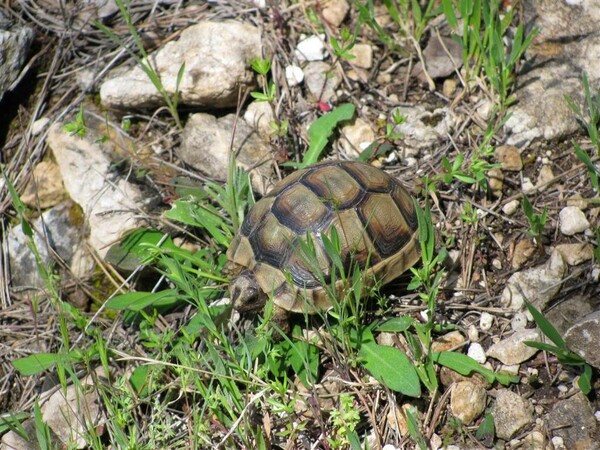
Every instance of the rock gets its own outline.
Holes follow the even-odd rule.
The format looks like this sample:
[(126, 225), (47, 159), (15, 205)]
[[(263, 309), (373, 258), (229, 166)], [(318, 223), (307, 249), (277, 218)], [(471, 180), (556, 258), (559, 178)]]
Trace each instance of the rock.
[(584, 358), (591, 365), (600, 369), (600, 354), (597, 349), (600, 341), (600, 311), (596, 311), (581, 318), (565, 332), (564, 338), (569, 348)]
[(0, 49), (2, 49), (0, 57), (0, 102), (6, 92), (14, 88), (13, 84), (18, 80), (23, 66), (29, 53), (29, 49), (34, 37), (34, 32), (31, 28), (21, 26), (18, 21), (12, 21), (0, 10)]
[[(260, 30), (254, 26), (238, 22), (219, 22), (203, 21), (184, 30), (177, 41), (171, 41), (149, 56), (151, 63), (156, 69), (168, 94), (172, 96), (177, 85), (177, 76), (181, 67), (185, 62), (185, 71), (178, 87), (180, 95), (180, 105), (220, 108), (233, 107), (237, 105), (239, 93), (255, 86), (254, 74), (249, 65), (249, 60), (261, 56), (261, 43)], [(151, 108), (165, 105), (164, 99), (154, 86), (144, 71), (137, 65), (125, 73), (104, 82), (99, 90), (102, 104), (109, 108), (122, 109)]]
[(593, 259), (594, 255), (594, 249), (591, 244), (583, 243), (574, 243), (572, 244), (562, 244), (555, 246), (556, 250), (560, 252), (564, 259), (567, 264), (571, 266), (575, 266), (587, 261)]
[(513, 215), (518, 209), (521, 203), (517, 200), (512, 200), (504, 205), (502, 209), (503, 213), (507, 215)]
[(182, 134), (182, 140), (180, 148), (176, 150), (179, 157), (188, 165), (214, 179), (225, 180), (228, 172), (232, 137), (234, 130), (233, 149), (237, 154), (236, 163), (249, 172), (254, 190), (263, 196), (271, 186), (271, 178), (272, 172), (270, 148), (268, 144), (258, 136), (255, 130), (242, 120), (236, 120), (235, 114), (229, 114), (220, 118), (204, 113), (198, 113), (190, 116)]
[(45, 209), (57, 205), (68, 197), (61, 178), (59, 167), (55, 162), (47, 160), (48, 161), (42, 161), (35, 166), (32, 173), (32, 177), (26, 186), (21, 198), (24, 203), (33, 209)]
[(294, 404), (294, 409), (297, 415), (307, 418), (311, 418), (315, 417), (315, 412), (324, 412), (328, 413), (335, 409), (339, 406), (338, 399), (343, 390), (343, 384), (339, 377), (339, 374), (330, 369), (326, 371), (318, 385), (315, 384), (314, 391), (304, 386), (298, 378), (295, 383), (296, 387), (300, 393), (308, 395), (302, 395)]
[(295, 51), (295, 55), (298, 61), (321, 61), (325, 59), (328, 54), (324, 44), (325, 34), (313, 35), (303, 39), (298, 43)]
[[(3, 450), (40, 450), (40, 446), (36, 438), (32, 439), (32, 437), (36, 436), (36, 432), (38, 428), (34, 419), (28, 419), (21, 424), (26, 432), (26, 436), (30, 438), (29, 440), (20, 436), (17, 432), (11, 430), (2, 436), (0, 448)], [(50, 428), (50, 440), (48, 448), (61, 448), (62, 444), (52, 430)]]
[(289, 86), (292, 87), (296, 86), (302, 83), (304, 79), (304, 74), (303, 70), (299, 67), (295, 65), (290, 65), (285, 68), (285, 74), (286, 80)]
[(546, 318), (548, 319), (563, 337), (569, 327), (573, 325), (581, 319), (594, 311), (592, 304), (592, 299), (580, 295), (576, 295), (558, 303), (545, 313)]
[[(582, 73), (587, 73), (593, 90), (597, 88), (600, 71), (598, 63), (600, 51), (600, 35), (597, 24), (600, 19), (598, 0), (548, 1), (528, 1), (523, 7), (524, 21), (531, 29), (536, 28), (541, 31), (527, 51), (526, 56), (532, 63), (524, 65), (518, 77), (519, 86), (515, 93), (517, 101), (508, 112), (512, 114), (504, 126), (509, 134), (507, 142), (523, 144), (537, 138), (552, 140), (568, 135), (580, 128), (575, 115), (565, 99), (565, 95), (569, 95), (580, 106), (583, 102)], [(566, 22), (574, 26), (565, 27)]]
[(451, 331), (435, 339), (431, 347), (432, 351), (436, 352), (440, 352), (453, 350), (459, 347), (466, 342), (465, 336), (461, 332), (457, 331)]
[(550, 141), (575, 132), (578, 127), (574, 114), (564, 97), (567, 93), (575, 97), (579, 103), (581, 97), (578, 91), (582, 90), (580, 75), (568, 64), (552, 63), (544, 67), (519, 76), (521, 88), (516, 91), (516, 97), (519, 103), (509, 110), (511, 115), (503, 126), (508, 134), (507, 143), (515, 145), (525, 145), (538, 138)]
[(562, 234), (569, 236), (583, 232), (591, 226), (582, 210), (575, 206), (567, 206), (560, 211), (559, 218), (560, 230)]
[(495, 149), (495, 155), (496, 159), (501, 165), (502, 170), (509, 171), (517, 171), (515, 172), (522, 171), (523, 165), (520, 152), (517, 147), (510, 145), (501, 145)]
[(323, 17), (331, 26), (338, 27), (342, 23), (345, 17), (349, 10), (349, 3), (345, 0), (326, 0), (321, 3), (322, 10), (321, 11)]
[(275, 120), (272, 107), (268, 102), (261, 102), (255, 101), (249, 104), (244, 114), (244, 119), (249, 125), (260, 133), (260, 135), (267, 139), (274, 133), (274, 129), (272, 126)]
[(567, 399), (557, 401), (556, 403), (546, 418), (547, 428), (553, 436), (562, 438), (564, 445), (567, 449), (582, 449), (591, 450), (600, 448), (596, 435), (598, 428), (593, 409), (585, 395), (580, 392)]
[[(462, 48), (460, 44), (451, 38), (446, 36), (440, 36), (436, 34), (432, 34), (423, 52), (423, 56), (427, 72), (432, 79), (443, 78), (449, 76), (462, 67), (463, 63)], [(423, 69), (422, 65), (419, 61), (413, 70), (412, 75), (417, 77), (421, 82), (425, 82), (426, 78)]]
[(33, 122), (31, 128), (31, 132), (33, 136), (39, 136), (46, 127), (50, 122), (50, 119), (47, 117), (43, 117)]
[(398, 433), (402, 436), (408, 435), (408, 426), (406, 417), (405, 410), (409, 405), (404, 405), (401, 409), (396, 405), (393, 406), (395, 407), (391, 407), (387, 415), (387, 422), (392, 430), (396, 431)]
[(154, 200), (143, 194), (137, 185), (130, 183), (113, 172), (113, 162), (109, 156), (112, 146), (117, 146), (121, 144), (110, 139), (104, 143), (99, 143), (100, 133), (94, 132), (92, 118), (88, 118), (88, 133), (83, 137), (70, 135), (62, 129), (63, 124), (57, 123), (49, 131), (46, 141), (53, 152), (61, 173), (64, 185), (71, 198), (81, 207), (89, 228), (89, 244), (103, 258), (112, 244), (119, 241), (124, 233), (142, 225), (139, 215), (139, 210)]
[(473, 359), (481, 364), (485, 364), (487, 357), (486, 353), (482, 346), (478, 342), (474, 342), (469, 345), (467, 355)]
[(370, 124), (362, 119), (358, 118), (351, 123), (345, 125), (340, 128), (340, 137), (339, 141), (347, 156), (351, 159), (356, 159), (360, 154), (364, 150), (372, 143), (376, 140), (376, 135)]
[(500, 197), (502, 193), (504, 176), (503, 172), (498, 168), (493, 168), (488, 171), (487, 175), (488, 179), (488, 184), (493, 195), (497, 197)]
[(560, 253), (555, 250), (545, 264), (519, 272), (514, 273), (509, 279), (500, 300), (503, 307), (507, 307), (516, 311), (523, 308), (525, 298), (536, 307), (539, 311), (543, 311), (546, 306), (550, 301), (559, 291), (567, 269), (566, 265)]
[[(545, 434), (539, 431), (535, 430), (529, 434), (522, 439), (521, 444), (518, 448), (520, 450), (550, 450), (550, 449), (547, 445), (547, 440)], [(551, 449), (556, 450), (558, 449)]]
[[(61, 388), (53, 393), (41, 407), (43, 421), (49, 426), (66, 447), (83, 449), (87, 447), (85, 438), (88, 432), (88, 428), (100, 426), (107, 421), (100, 407), (100, 399), (98, 390), (94, 388), (97, 378), (89, 375), (77, 385), (71, 385), (67, 387), (66, 394)], [(101, 368), (97, 370), (97, 377), (104, 377), (104, 372)]]
[(546, 189), (550, 183), (555, 177), (552, 169), (550, 165), (545, 164), (541, 168), (536, 181), (536, 187), (540, 192)]
[(480, 317), (480, 326), (481, 330), (486, 331), (490, 330), (494, 322), (494, 316), (486, 312), (483, 312)]
[(486, 390), (480, 386), (467, 381), (457, 383), (452, 390), (450, 402), (450, 407), (451, 413), (462, 421), (465, 425), (469, 425), (482, 414), (486, 406)]
[(357, 67), (365, 69), (371, 69), (373, 62), (373, 51), (371, 45), (367, 44), (357, 44), (349, 50), (349, 54), (355, 57), (349, 60), (351, 64)]
[(456, 92), (458, 86), (457, 81), (451, 78), (449, 78), (444, 80), (442, 87), (442, 92), (444, 96), (448, 98), (452, 98)]
[(537, 248), (531, 239), (524, 238), (520, 240), (515, 246), (513, 252), (511, 264), (513, 269), (520, 269), (535, 253)]
[(305, 85), (312, 98), (310, 100), (317, 101), (330, 102), (336, 98), (335, 90), (339, 86), (341, 79), (335, 70), (333, 70), (328, 64), (321, 62), (313, 62), (308, 64), (307, 64), (304, 70), (305, 80)]
[(497, 343), (492, 345), (487, 351), (488, 356), (497, 359), (506, 365), (512, 365), (519, 364), (529, 359), (537, 353), (538, 349), (525, 345), (524, 341), (541, 341), (542, 339), (540, 331), (536, 329), (524, 329), (515, 332), (509, 337), (502, 340)]
[(406, 117), (406, 121), (398, 125), (394, 128), (394, 133), (402, 133), (404, 143), (408, 146), (418, 149), (423, 149), (430, 148), (446, 140), (448, 135), (451, 134), (457, 123), (457, 117), (451, 109), (447, 108), (440, 108), (430, 111), (420, 104), (415, 106), (400, 106), (393, 111), (393, 115), (398, 113)]
[(588, 201), (587, 199), (583, 199), (579, 194), (575, 194), (567, 199), (566, 204), (568, 206), (575, 206), (582, 210), (585, 210), (589, 205), (588, 206)]
[(496, 400), (493, 409), (492, 414), (494, 418), (496, 434), (499, 438), (506, 440), (510, 439), (520, 430), (533, 422), (533, 417), (534, 409), (530, 401), (507, 389), (498, 389), (496, 396)]
[[(53, 253), (57, 254), (71, 269), (75, 276), (88, 276), (95, 263), (87, 253), (82, 243), (83, 231), (81, 225), (78, 221), (78, 213), (73, 211), (76, 207), (72, 202), (65, 202), (47, 211), (39, 218), (32, 222), (32, 227), (35, 231), (34, 239), (43, 264), (50, 265), (54, 263)], [(12, 286), (42, 288), (45, 284), (38, 271), (36, 260), (27, 244), (27, 240), (20, 225), (10, 229), (6, 237)]]
[(355, 81), (367, 82), (369, 78), (369, 73), (366, 69), (358, 68), (351, 68), (345, 72), (347, 77), (352, 80)]
[(469, 382), (477, 385), (482, 387), (486, 389), (490, 387), (490, 383), (488, 383), (484, 377), (480, 374), (475, 372), (467, 376), (462, 375), (446, 367), (440, 367), (440, 381), (442, 385), (447, 387), (460, 382)]

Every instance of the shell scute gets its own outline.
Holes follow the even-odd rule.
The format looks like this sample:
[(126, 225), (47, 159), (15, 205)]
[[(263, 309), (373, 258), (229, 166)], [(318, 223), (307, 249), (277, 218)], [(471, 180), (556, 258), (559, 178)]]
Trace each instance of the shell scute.
[(327, 206), (320, 200), (318, 196), (302, 183), (298, 183), (291, 186), (276, 197), (272, 207), (272, 213), (282, 225), (288, 228), (299, 235), (303, 234), (306, 230), (317, 230), (321, 228), (330, 221), (330, 217), (331, 213)]
[(249, 237), (256, 260), (261, 262), (265, 262), (274, 267), (280, 267), (284, 261), (292, 243), (296, 239), (296, 235), (289, 228), (283, 227), (270, 211), (265, 218)]
[(336, 166), (326, 166), (309, 173), (302, 179), (302, 183), (308, 187), (313, 192), (324, 202), (330, 204), (330, 208), (335, 210), (348, 208), (358, 203), (364, 193), (360, 184), (348, 173)]
[(355, 179), (366, 189), (372, 192), (389, 192), (392, 187), (393, 180), (390, 176), (378, 169), (370, 165), (353, 162), (344, 162), (343, 166), (345, 170), (352, 174)]
[(390, 195), (381, 193), (374, 193), (367, 196), (358, 207), (358, 211), (370, 237), (374, 245), (381, 257), (385, 258), (397, 252), (407, 243), (411, 236), (411, 232), (400, 210)]

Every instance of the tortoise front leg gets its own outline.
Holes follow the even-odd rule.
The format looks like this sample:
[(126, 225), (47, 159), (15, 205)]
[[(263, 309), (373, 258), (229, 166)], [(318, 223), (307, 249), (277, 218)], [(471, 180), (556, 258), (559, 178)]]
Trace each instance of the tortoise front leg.
[[(290, 330), (290, 315), (289, 311), (279, 306), (274, 304), (273, 307), (271, 320), (274, 325), (280, 329), (284, 334), (289, 334)], [(277, 331), (274, 335), (274, 339), (280, 339), (282, 338)]]

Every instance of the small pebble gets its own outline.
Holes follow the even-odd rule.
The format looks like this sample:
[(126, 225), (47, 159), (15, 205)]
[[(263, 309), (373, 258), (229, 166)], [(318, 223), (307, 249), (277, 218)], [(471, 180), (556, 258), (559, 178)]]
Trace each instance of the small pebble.
[(298, 66), (294, 65), (290, 65), (285, 68), (285, 75), (288, 85), (291, 87), (299, 85), (304, 79), (304, 73), (302, 69)]
[(535, 187), (533, 183), (530, 178), (527, 177), (523, 177), (522, 183), (521, 187), (523, 192), (526, 194), (533, 192), (535, 189)]
[(527, 318), (525, 314), (523, 313), (518, 313), (516, 314), (515, 314), (511, 321), (511, 327), (514, 331), (521, 330), (525, 328), (527, 324)]
[(322, 34), (318, 36), (314, 35), (310, 36), (300, 41), (297, 45), (295, 53), (296, 57), (300, 61), (322, 61), (328, 54), (323, 42), (325, 38), (325, 34)]
[(488, 331), (492, 327), (494, 320), (494, 316), (486, 312), (481, 313), (480, 322), (480, 326), (481, 330), (486, 331)]
[(485, 351), (479, 343), (475, 342), (470, 344), (469, 349), (468, 347), (467, 355), (476, 361), (481, 364), (485, 364), (487, 357)]
[(495, 155), (498, 162), (501, 163), (501, 169), (508, 171), (521, 171), (523, 167), (521, 155), (517, 147), (509, 145), (502, 145), (497, 147), (495, 151)]
[(519, 206), (519, 201), (515, 199), (509, 202), (503, 206), (502, 210), (504, 214), (508, 215), (512, 215), (518, 210)]
[(519, 373), (520, 368), (520, 364), (506, 365), (502, 364), (500, 367), (499, 372), (511, 375), (518, 375)]
[(479, 340), (479, 331), (477, 327), (473, 324), (472, 324), (468, 326), (467, 331), (467, 336), (470, 341), (475, 342)]
[(566, 448), (564, 445), (564, 440), (562, 437), (558, 436), (555, 436), (551, 439), (554, 450), (566, 450)]
[(563, 235), (571, 236), (575, 234), (583, 232), (591, 226), (585, 215), (577, 206), (567, 206), (560, 211), (559, 216), (560, 230)]
[(492, 260), (492, 265), (495, 269), (500, 270), (502, 270), (502, 262), (498, 259), (496, 258)]
[(560, 392), (563, 393), (567, 393), (569, 389), (566, 385), (560, 384), (557, 387)]

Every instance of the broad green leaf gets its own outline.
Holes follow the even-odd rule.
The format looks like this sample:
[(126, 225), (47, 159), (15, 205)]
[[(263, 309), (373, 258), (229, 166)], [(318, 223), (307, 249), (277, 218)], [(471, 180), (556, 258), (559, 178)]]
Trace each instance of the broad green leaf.
[(475, 435), (477, 439), (485, 444), (491, 445), (493, 441), (495, 433), (495, 426), (493, 414), (487, 413), (484, 419), (476, 430)]
[(466, 376), (470, 375), (474, 372), (480, 373), (487, 381), (491, 383), (496, 380), (505, 386), (519, 381), (519, 377), (500, 373), (496, 373), (482, 366), (469, 356), (460, 353), (452, 352), (435, 352), (432, 357), (433, 361), (439, 364), (449, 368), (461, 374)]
[(18, 370), (21, 375), (26, 376), (31, 376), (48, 369), (60, 362), (72, 361), (75, 360), (75, 354), (69, 355), (64, 355), (53, 353), (37, 353), (12, 361), (13, 366)]
[(159, 366), (143, 365), (136, 367), (130, 376), (128, 380), (138, 396), (142, 397), (146, 397), (148, 394), (148, 386), (147, 381), (150, 370), (154, 367), (158, 367)]
[(358, 354), (362, 361), (365, 368), (380, 382), (392, 390), (414, 397), (419, 397), (421, 393), (419, 378), (414, 367), (406, 355), (396, 348), (388, 346), (379, 345), (373, 342), (362, 343)]
[(154, 292), (131, 292), (117, 296), (109, 300), (106, 304), (107, 307), (118, 310), (124, 310), (139, 311), (149, 306), (165, 306), (175, 303), (178, 299), (177, 290), (164, 290), (166, 291)]
[(410, 435), (417, 444), (420, 450), (427, 450), (427, 444), (421, 430), (417, 416), (417, 409), (411, 406), (405, 410), (405, 411), (409, 433)]
[(347, 103), (339, 106), (319, 118), (313, 123), (309, 129), (309, 134), (310, 144), (302, 162), (299, 164), (298, 168), (304, 168), (317, 162), (322, 152), (328, 143), (330, 136), (338, 125), (342, 122), (347, 121), (352, 119), (354, 115), (355, 109), (354, 105)]
[(163, 232), (151, 229), (142, 228), (134, 231), (123, 239), (123, 241), (112, 246), (107, 253), (106, 260), (112, 264), (123, 270), (132, 271), (145, 262), (154, 255), (158, 246), (163, 249), (177, 249), (170, 237), (166, 236)]
[(289, 362), (302, 383), (305, 387), (310, 388), (317, 380), (320, 359), (319, 348), (305, 341), (295, 340), (292, 346), (289, 350)]
[(414, 324), (414, 320), (412, 317), (405, 315), (406, 316), (395, 317), (391, 319), (384, 322), (376, 327), (376, 330), (380, 332), (385, 332), (400, 333), (406, 331)]

